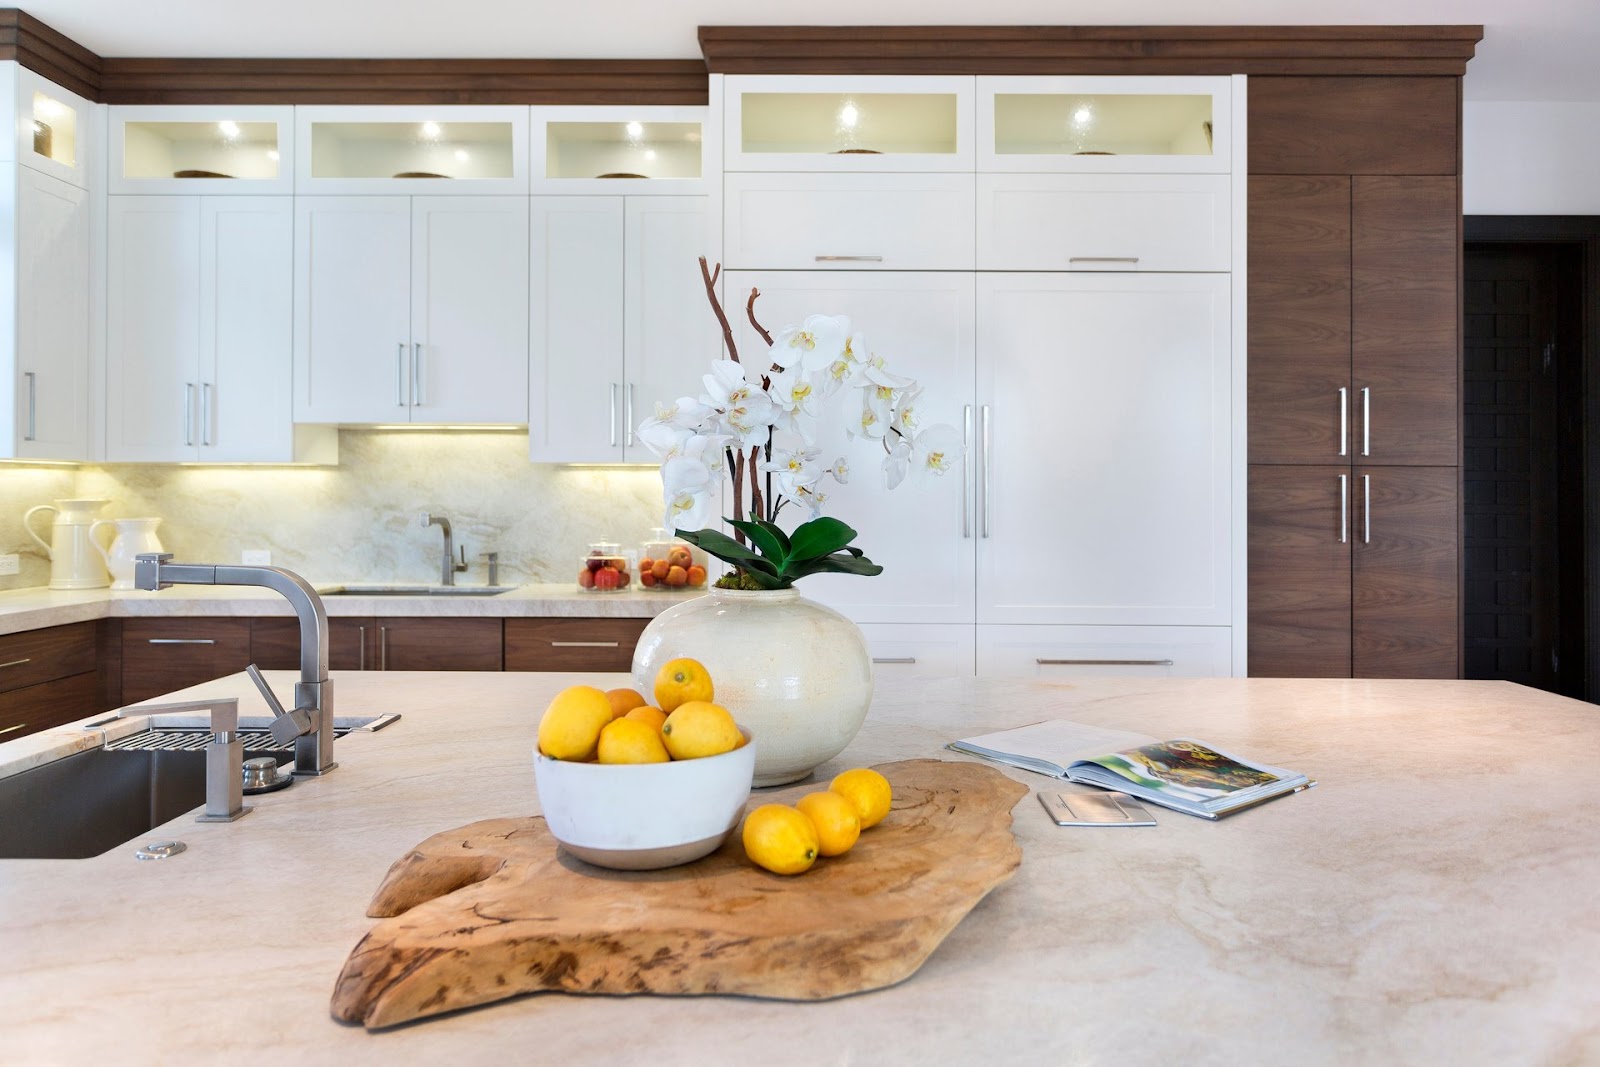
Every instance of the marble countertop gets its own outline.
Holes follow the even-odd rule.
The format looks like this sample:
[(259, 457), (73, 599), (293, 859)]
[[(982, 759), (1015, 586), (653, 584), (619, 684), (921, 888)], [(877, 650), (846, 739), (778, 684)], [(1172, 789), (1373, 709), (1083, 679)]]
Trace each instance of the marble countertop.
[[(529, 755), (540, 710), (570, 674), (336, 674), (340, 715), (403, 712), (402, 721), (379, 733), (341, 739), (334, 773), (251, 799), (258, 809), (235, 825), (198, 824), (185, 816), (147, 835), (184, 839), (189, 851), (163, 863), (136, 863), (128, 846), (87, 861), (0, 861), (0, 1038), (7, 1064), (235, 1062), (263, 1051), (300, 1063), (447, 1063), (500, 1058), (574, 1064), (817, 1064), (1118, 1063), (1571, 1063), (1600, 1061), (1600, 932), (1600, 778), (1564, 761), (1600, 745), (1600, 708), (1501, 682), (1218, 679), (1057, 683), (973, 679), (901, 684), (877, 695), (862, 734), (821, 772), (910, 757), (962, 758), (941, 748), (951, 738), (1057, 717), (1165, 736), (1193, 736), (1318, 778), (1319, 787), (1215, 823), (1160, 810), (1153, 830), (1056, 828), (1030, 795), (1013, 812), (1025, 859), (1016, 876), (983, 900), (914, 976), (894, 988), (817, 1004), (726, 998), (533, 996), (373, 1035), (330, 1020), (327, 1002), (344, 958), (373, 923), (363, 909), (389, 865), (428, 835), (478, 819), (537, 812)], [(238, 695), (245, 714), (263, 710), (247, 680), (232, 675), (184, 695)], [(1053, 783), (1018, 770), (1006, 772), (1037, 790)], [(594, 684), (622, 684), (622, 676), (588, 676)]]
[[(0, 592), (0, 635), (105, 617), (293, 615), (286, 599), (267, 589), (226, 586), (176, 586), (159, 592), (96, 590), (68, 591), (34, 588)], [(701, 589), (683, 593), (632, 591), (597, 593), (581, 591), (571, 584), (529, 584), (492, 596), (325, 596), (323, 600), (328, 616), (553, 617), (653, 617), (673, 604), (705, 592)], [(339, 584), (325, 582), (319, 589)]]

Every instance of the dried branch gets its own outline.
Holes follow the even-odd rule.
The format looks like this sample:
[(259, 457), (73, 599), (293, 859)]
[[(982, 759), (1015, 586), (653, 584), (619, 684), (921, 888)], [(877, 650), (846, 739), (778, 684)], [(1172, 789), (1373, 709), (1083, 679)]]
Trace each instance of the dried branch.
[(716, 281), (720, 274), (721, 267), (719, 262), (714, 273), (709, 269), (706, 257), (702, 256), (698, 259), (708, 299), (721, 326), (725, 345), (729, 354), (729, 358), (735, 362), (740, 362), (730, 323), (716, 294)]
[(760, 294), (758, 289), (753, 287), (747, 302), (747, 315), (750, 322), (753, 327), (769, 347), (773, 345), (773, 339), (770, 333), (757, 321), (754, 311), (754, 304)]
[[(743, 486), (745, 463), (745, 458), (742, 448), (735, 459), (733, 484), (733, 511), (736, 518), (743, 519), (742, 502), (743, 496), (742, 492)], [(735, 529), (735, 538), (741, 544), (745, 543), (745, 537), (742, 531)]]
[(760, 473), (758, 461), (760, 454), (760, 447), (753, 447), (750, 452), (749, 463), (751, 495), (751, 514), (765, 518), (765, 508), (760, 483)]

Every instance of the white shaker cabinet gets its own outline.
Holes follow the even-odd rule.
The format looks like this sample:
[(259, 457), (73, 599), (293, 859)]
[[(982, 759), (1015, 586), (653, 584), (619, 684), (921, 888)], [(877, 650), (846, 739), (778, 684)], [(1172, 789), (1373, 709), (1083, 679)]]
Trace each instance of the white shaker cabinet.
[(295, 272), (294, 417), (298, 423), (386, 423), (497, 424), (526, 422), (526, 302), (528, 210), (526, 197), (296, 196)]
[(701, 379), (720, 352), (720, 331), (705, 292), (697, 257), (707, 254), (709, 229), (704, 196), (542, 196), (533, 198), (533, 246), (529, 404), (530, 457), (538, 463), (651, 463), (656, 457), (637, 439), (637, 426), (661, 404), (701, 392)]

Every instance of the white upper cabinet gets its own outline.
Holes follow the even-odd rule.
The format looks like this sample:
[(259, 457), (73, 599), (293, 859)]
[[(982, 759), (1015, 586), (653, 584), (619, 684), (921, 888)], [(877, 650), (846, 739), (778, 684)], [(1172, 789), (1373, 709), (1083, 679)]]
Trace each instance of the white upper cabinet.
[(295, 197), (295, 421), (314, 423), (526, 423), (528, 204), (526, 197)]
[(13, 132), (0, 140), (5, 141), (0, 160), (12, 160), (81, 188), (88, 188), (99, 137), (103, 136), (99, 111), (92, 103), (12, 61), (0, 62), (0, 108), (11, 116)]
[(296, 106), (295, 192), (302, 194), (408, 195), (527, 194), (529, 108), (510, 106), (452, 106), (430, 107), (372, 106)]
[(1058, 171), (1096, 173), (1228, 172), (1232, 157), (1231, 86), (1230, 77), (979, 77), (977, 81), (977, 170), (999, 172)]
[(707, 107), (538, 106), (531, 108), (531, 185), (535, 193), (596, 194), (699, 195), (707, 192), (714, 177), (708, 158), (708, 137), (716, 134), (708, 125)]
[(831, 171), (854, 172), (972, 171), (974, 163), (974, 78), (959, 76), (730, 76), (725, 77), (724, 166), (727, 171)]
[(108, 111), (109, 188), (111, 193), (150, 194), (254, 195), (292, 193), (294, 185), (294, 108), (283, 106), (113, 106)]

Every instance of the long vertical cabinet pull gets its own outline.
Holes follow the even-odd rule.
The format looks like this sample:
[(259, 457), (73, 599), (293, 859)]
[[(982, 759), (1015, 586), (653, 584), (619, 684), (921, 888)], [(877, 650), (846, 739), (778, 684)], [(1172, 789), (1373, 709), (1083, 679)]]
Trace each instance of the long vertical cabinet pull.
[(388, 627), (384, 626), (379, 626), (379, 671), (387, 671), (387, 637)]
[(635, 384), (631, 382), (627, 384), (625, 398), (625, 415), (624, 419), (625, 425), (626, 445), (632, 448), (635, 444), (635, 416), (634, 412), (635, 394)]
[(1363, 544), (1371, 544), (1371, 506), (1370, 475), (1362, 475), (1363, 487)]
[(185, 383), (184, 418), (184, 428), (185, 446), (194, 446), (193, 421), (194, 417), (195, 383)]
[(1371, 429), (1371, 387), (1362, 387), (1362, 434), (1363, 438), (1362, 449), (1363, 458), (1370, 456)]
[(980, 409), (980, 429), (982, 456), (981, 476), (982, 506), (981, 534), (983, 538), (990, 538), (990, 518), (991, 514), (990, 501), (990, 477), (992, 469), (991, 448), (990, 409), (989, 405), (982, 405)]
[(405, 388), (405, 342), (398, 342), (396, 360), (396, 406), (401, 407), (406, 407)]
[(36, 372), (26, 371), (23, 375), (27, 381), (28, 403), (27, 431), (24, 437), (25, 441), (36, 441)]
[(205, 381), (201, 386), (201, 411), (200, 415), (201, 431), (201, 444), (210, 448), (213, 444), (211, 430), (213, 420), (212, 413), (212, 396), (213, 384)]
[(611, 446), (615, 447), (618, 443), (617, 428), (617, 414), (619, 385), (611, 382), (610, 391), (609, 416), (610, 433), (609, 437)]
[(363, 625), (358, 627), (358, 670), (365, 671), (366, 667), (365, 641), (366, 627)]
[(962, 525), (962, 535), (964, 539), (971, 539), (971, 504), (973, 489), (971, 475), (971, 451), (973, 444), (973, 413), (971, 405), (963, 405), (963, 464)]
[(411, 376), (411, 390), (413, 406), (423, 406), (425, 402), (425, 396), (422, 381), (422, 345), (418, 342), (413, 342), (412, 347)]
[(1339, 543), (1348, 543), (1348, 475), (1341, 474), (1337, 476), (1340, 502), (1340, 524)]
[(1339, 446), (1338, 455), (1344, 458), (1348, 453), (1348, 417), (1349, 411), (1347, 386), (1338, 388), (1340, 410), (1339, 439)]

